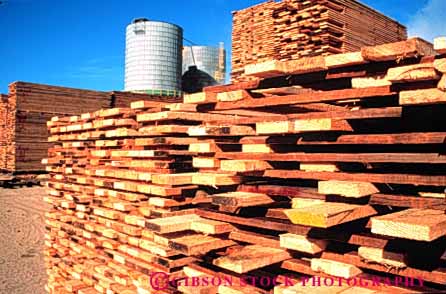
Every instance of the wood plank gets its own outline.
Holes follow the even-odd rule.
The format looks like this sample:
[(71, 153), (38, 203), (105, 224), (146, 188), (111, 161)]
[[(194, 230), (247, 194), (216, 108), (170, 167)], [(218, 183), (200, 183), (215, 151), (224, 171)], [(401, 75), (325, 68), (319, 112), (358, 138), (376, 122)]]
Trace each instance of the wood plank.
[(442, 54), (446, 54), (446, 37), (442, 36), (434, 39), (434, 48), (438, 53)]
[(446, 74), (443, 74), (441, 78), (438, 83), (437, 88), (441, 90), (442, 91), (446, 91)]
[(156, 232), (161, 233), (169, 233), (182, 231), (189, 230), (192, 222), (201, 219), (199, 216), (192, 214), (168, 217), (164, 218), (147, 220), (145, 226), (145, 227)]
[(275, 201), (265, 194), (258, 193), (244, 192), (225, 192), (227, 193), (214, 194), (211, 196), (213, 204), (220, 205), (240, 207), (244, 207), (255, 206), (261, 205), (270, 204)]
[(284, 61), (282, 67), (283, 71), (287, 74), (301, 74), (313, 72), (323, 71), (327, 69), (325, 62), (325, 58), (322, 56), (313, 56), (309, 57), (305, 57), (293, 60)]
[(428, 208), (440, 210), (446, 210), (446, 204), (444, 198), (444, 194), (441, 195), (443, 196), (441, 199), (437, 198), (434, 198), (430, 196), (426, 197), (413, 196), (401, 195), (396, 195), (384, 194), (378, 193), (370, 196), (369, 204), (388, 206), (414, 208)]
[(234, 227), (230, 224), (223, 222), (213, 220), (205, 219), (199, 219), (201, 220), (196, 220), (191, 223), (191, 230), (198, 232), (200, 232), (206, 234), (221, 234), (230, 232), (234, 230)]
[(419, 175), (411, 174), (394, 174), (366, 173), (328, 172), (307, 172), (296, 170), (266, 170), (262, 175), (266, 177), (281, 178), (288, 179), (286, 178), (329, 180), (352, 181), (362, 181), (374, 183), (386, 183), (409, 184), (440, 186), (446, 186), (446, 179), (442, 176)]
[[(416, 279), (421, 279), (425, 282), (427, 281), (436, 283), (440, 284), (444, 284), (446, 280), (446, 274), (444, 268), (440, 268), (432, 270), (424, 270), (408, 267), (403, 269), (399, 268), (387, 267), (379, 264), (373, 263), (369, 263), (362, 261), (356, 252), (352, 252), (343, 254), (339, 254), (330, 252), (323, 252), (322, 257), (328, 259), (332, 260), (346, 263), (354, 265), (361, 268), (384, 272), (405, 277), (417, 277), (414, 281), (414, 286), (420, 286), (420, 281)], [(421, 290), (425, 289), (426, 285), (422, 284)]]
[(296, 105), (310, 103), (336, 101), (350, 99), (363, 99), (370, 98), (377, 99), (391, 96), (397, 94), (391, 90), (389, 86), (385, 86), (383, 87), (374, 87), (358, 89), (348, 89), (325, 91), (315, 91), (311, 93), (306, 93), (294, 95), (280, 96), (273, 96), (265, 98), (251, 99), (246, 99), (234, 102), (220, 102), (216, 104), (215, 109), (219, 110), (228, 109), (250, 108), (296, 104)]
[(255, 131), (252, 127), (248, 126), (234, 125), (229, 125), (227, 126), (193, 126), (187, 128), (187, 132), (189, 136), (239, 136), (254, 135)]
[(249, 245), (242, 248), (241, 250), (235, 251), (225, 256), (218, 258), (213, 261), (213, 264), (222, 268), (229, 270), (233, 272), (242, 274), (250, 271), (256, 269), (280, 262), (287, 259), (292, 258), (287, 251), (275, 248), (266, 247), (258, 245)]
[(422, 64), (417, 64), (397, 67), (391, 68), (387, 71), (386, 79), (394, 83), (410, 82), (432, 80), (438, 80), (440, 77), (435, 70), (434, 64), (430, 63), (420, 63)]
[(311, 258), (311, 269), (317, 272), (323, 272), (327, 274), (348, 279), (352, 278), (362, 273), (362, 271), (357, 267), (353, 265), (336, 261), (320, 258)]
[(348, 197), (358, 198), (371, 195), (380, 192), (373, 184), (366, 182), (339, 181), (330, 180), (332, 181), (318, 181), (318, 192), (321, 194), (333, 194)]
[(234, 175), (230, 174), (214, 173), (194, 173), (192, 177), (192, 183), (197, 185), (214, 186), (219, 186), (230, 185), (239, 184), (241, 181), (241, 177), (239, 176)]
[(406, 256), (402, 253), (388, 251), (384, 249), (380, 248), (376, 248), (364, 246), (360, 246), (358, 249), (358, 256), (365, 260), (371, 262), (375, 262), (387, 266), (398, 268), (403, 268), (407, 267), (405, 260)]
[(216, 96), (217, 95), (211, 92), (199, 92), (197, 93), (189, 94), (185, 94), (183, 98), (183, 102), (189, 104), (204, 104), (217, 102)]
[(261, 171), (272, 168), (270, 164), (267, 163), (269, 162), (257, 160), (251, 160), (245, 159), (247, 160), (221, 160), (220, 163), (220, 169), (223, 171), (237, 172), (254, 171)]
[(339, 171), (339, 169), (336, 164), (324, 163), (300, 163), (299, 168), (301, 169), (299, 170), (310, 171), (319, 171), (334, 172)]
[(306, 237), (306, 236), (299, 235), (287, 233), (288, 234), (280, 234), (280, 246), (284, 248), (294, 250), (311, 254), (316, 254), (324, 251), (327, 245), (327, 240), (320, 240)]
[(262, 122), (256, 123), (256, 130), (257, 134), (270, 134), (293, 133), (307, 132), (322, 131), (352, 131), (351, 126), (344, 120), (336, 120), (325, 118), (320, 119), (303, 119), (286, 121), (266, 122)]
[(199, 209), (195, 212), (199, 215), (204, 218), (213, 219), (234, 224), (237, 224), (251, 227), (277, 231), (287, 232), (304, 235), (308, 233), (311, 229), (311, 227), (305, 226), (297, 226), (293, 224), (288, 223), (269, 219), (266, 220), (261, 218), (250, 218), (240, 217), (212, 211), (201, 209)]
[(401, 91), (399, 94), (399, 105), (421, 105), (438, 104), (442, 104), (446, 103), (446, 92), (442, 91), (436, 87), (431, 89), (412, 90), (406, 91)]
[(277, 60), (268, 60), (270, 61), (260, 62), (262, 63), (249, 64), (245, 66), (244, 71), (245, 75), (249, 76), (253, 76), (261, 78), (265, 78), (279, 76), (285, 74), (283, 67), (283, 63)]
[(396, 237), (413, 240), (426, 241), (432, 241), (446, 235), (446, 216), (442, 211), (429, 209), (420, 209), (412, 208), (405, 210), (385, 215), (371, 218), (372, 228), (372, 233), (373, 233)]
[(152, 179), (152, 183), (156, 184), (165, 185), (185, 185), (192, 184), (192, 180), (194, 173), (177, 173), (175, 174), (152, 174), (151, 181)]
[(301, 208), (310, 206), (315, 205), (322, 204), (326, 201), (324, 199), (320, 199), (304, 198), (295, 197), (291, 199), (291, 207), (294, 208)]
[(284, 211), (288, 218), (295, 224), (312, 226), (313, 227), (328, 228), (336, 225), (371, 216), (377, 213), (374, 208), (368, 205), (357, 205), (342, 203), (326, 202), (322, 204), (299, 208), (288, 209)]
[(352, 88), (356, 88), (357, 89), (361, 88), (376, 87), (385, 86), (389, 86), (393, 83), (385, 76), (379, 75), (381, 76), (362, 77), (358, 77), (352, 78), (351, 82), (352, 84)]
[(403, 41), (392, 43), (374, 46), (364, 47), (361, 49), (361, 53), (364, 59), (371, 61), (382, 61), (395, 60), (399, 58), (408, 58), (416, 56), (424, 56), (435, 55), (432, 44), (429, 43), (419, 38), (412, 38), (405, 41)]
[(434, 60), (433, 66), (434, 66), (436, 70), (444, 74), (445, 72), (446, 74), (446, 58), (440, 58), (442, 59), (438, 59)]
[(247, 160), (274, 161), (288, 161), (311, 162), (383, 162), (418, 163), (433, 163), (441, 164), (446, 162), (446, 157), (435, 153), (355, 153), (307, 153), (301, 152), (279, 153), (269, 153), (227, 152), (216, 152), (215, 157), (220, 159)]
[(210, 251), (227, 247), (237, 244), (231, 240), (226, 240), (219, 238), (211, 236), (200, 234), (194, 234), (169, 240), (169, 247), (180, 252), (189, 256), (203, 255)]
[(239, 229), (233, 231), (229, 234), (229, 238), (236, 241), (241, 242), (252, 244), (260, 245), (262, 246), (276, 248), (281, 248), (279, 238), (273, 236), (258, 234), (253, 232), (240, 230)]
[(350, 52), (346, 53), (329, 55), (324, 57), (326, 66), (330, 69), (333, 68), (343, 67), (362, 64), (366, 63), (360, 51), (356, 52)]
[(217, 94), (217, 101), (236, 101), (241, 100), (247, 98), (251, 98), (251, 95), (245, 90), (234, 90), (236, 91), (222, 92)]

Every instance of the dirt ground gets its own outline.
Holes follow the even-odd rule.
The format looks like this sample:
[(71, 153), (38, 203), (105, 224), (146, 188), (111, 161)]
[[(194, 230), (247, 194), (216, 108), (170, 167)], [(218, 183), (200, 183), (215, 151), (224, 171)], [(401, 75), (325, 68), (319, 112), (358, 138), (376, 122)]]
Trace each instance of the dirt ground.
[(0, 294), (38, 294), (45, 293), (44, 288), (46, 281), (46, 275), (43, 256), (44, 234), (44, 213), (48, 207), (43, 201), (45, 190), (41, 187), (31, 187), (33, 188), (0, 189)]

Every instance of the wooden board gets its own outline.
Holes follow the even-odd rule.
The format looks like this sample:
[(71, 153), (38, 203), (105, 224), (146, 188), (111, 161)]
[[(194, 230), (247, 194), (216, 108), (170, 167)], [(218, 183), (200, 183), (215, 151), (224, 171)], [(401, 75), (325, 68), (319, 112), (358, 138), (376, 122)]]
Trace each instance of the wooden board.
[(218, 258), (213, 261), (213, 264), (222, 268), (229, 270), (233, 272), (242, 274), (250, 271), (256, 269), (280, 262), (287, 259), (291, 258), (288, 252), (284, 250), (273, 248), (266, 247), (258, 245), (249, 245), (244, 247), (225, 256)]
[(270, 204), (274, 202), (268, 195), (263, 194), (259, 193), (241, 192), (226, 192), (228, 193), (214, 194), (211, 196), (213, 204), (220, 205), (240, 207), (245, 207), (261, 205)]
[(343, 196), (348, 197), (358, 198), (370, 195), (380, 191), (372, 184), (367, 182), (359, 182), (339, 181), (335, 181), (318, 181), (318, 192), (322, 194), (334, 194)]
[(371, 228), (373, 233), (402, 238), (423, 241), (432, 241), (442, 236), (446, 235), (446, 229), (445, 225), (446, 221), (446, 215), (441, 211), (429, 209), (418, 209), (414, 208), (381, 216), (371, 218), (372, 227)]
[(406, 58), (416, 56), (425, 56), (434, 55), (433, 45), (420, 38), (411, 38), (406, 41), (367, 47), (362, 48), (361, 52), (364, 59), (372, 61), (381, 61), (394, 60), (400, 58)]
[(202, 255), (212, 250), (228, 247), (235, 244), (235, 242), (211, 236), (208, 236), (200, 234), (193, 234), (182, 237), (176, 238), (169, 240), (169, 247), (182, 253), (191, 256), (198, 255)]
[(405, 91), (401, 91), (399, 94), (399, 105), (425, 105), (442, 103), (442, 104), (446, 103), (446, 92), (439, 90), (441, 89), (434, 88), (432, 89), (413, 90)]
[(327, 245), (327, 241), (323, 240), (312, 239), (305, 236), (287, 233), (280, 235), (280, 246), (284, 248), (294, 250), (311, 254), (316, 254), (324, 251)]
[(311, 258), (311, 269), (317, 272), (321, 272), (343, 278), (348, 279), (353, 278), (363, 272), (360, 269), (353, 265), (348, 264), (321, 258)]
[(326, 202), (326, 203), (301, 208), (289, 209), (284, 211), (291, 222), (295, 224), (306, 225), (314, 227), (328, 228), (339, 224), (374, 215), (376, 212), (371, 206), (365, 205), (355, 205), (351, 204)]
[(189, 230), (192, 222), (201, 218), (196, 215), (185, 215), (183, 216), (176, 216), (157, 219), (149, 220), (146, 221), (146, 228), (147, 228), (156, 232), (163, 233), (168, 233)]

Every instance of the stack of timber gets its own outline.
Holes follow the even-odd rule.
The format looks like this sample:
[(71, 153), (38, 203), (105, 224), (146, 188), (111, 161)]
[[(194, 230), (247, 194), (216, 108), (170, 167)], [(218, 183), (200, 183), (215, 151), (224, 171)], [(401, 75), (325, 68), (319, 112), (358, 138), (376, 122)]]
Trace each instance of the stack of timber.
[(7, 149), (6, 170), (19, 172), (24, 171), (29, 172), (40, 171), (45, 168), (40, 164), (51, 144), (47, 141), (48, 134), (46, 128), (46, 122), (54, 116), (59, 114), (72, 115), (101, 108), (105, 108), (109, 107), (109, 98), (107, 93), (103, 92), (76, 89), (20, 82), (15, 82), (9, 85), (8, 114), (7, 125)]
[[(310, 293), (411, 293), (445, 290), (446, 210), (446, 159), (443, 154), (446, 135), (445, 47), (436, 42), (437, 55), (429, 45), (418, 38), (406, 41), (365, 48), (353, 54), (334, 55), (323, 58), (324, 64), (316, 64), (311, 57), (296, 60), (285, 68), (296, 73), (290, 74), (279, 71), (251, 72), (260, 81), (208, 87), (204, 92), (185, 96), (183, 102), (158, 106), (151, 102), (133, 102), (131, 108), (117, 108), (65, 118), (55, 117), (48, 124), (54, 146), (45, 161), (50, 177), (46, 200), (53, 206), (46, 216), (46, 261), (49, 278), (47, 288), (49, 293)], [(190, 279), (197, 276), (220, 279), (232, 283), (191, 285)], [(164, 284), (162, 280), (168, 276), (184, 282)]]
[(168, 102), (179, 102), (177, 97), (156, 96), (126, 92), (105, 92), (79, 89), (22, 82), (15, 82), (9, 85), (9, 96), (2, 96), (0, 107), (0, 127), (2, 131), (0, 137), (0, 171), (11, 173), (22, 173), (39, 172), (44, 170), (41, 160), (46, 157), (48, 148), (52, 145), (47, 140), (48, 136), (46, 122), (56, 115), (61, 116), (77, 115), (86, 112), (91, 112), (100, 109), (116, 107), (129, 107), (131, 102), (138, 100), (147, 100), (156, 102), (161, 106)]
[(317, 0), (313, 1), (299, 0), (286, 0), (277, 2), (270, 1), (241, 10), (233, 12), (232, 55), (232, 72), (231, 77), (233, 81), (249, 80), (249, 77), (243, 75), (243, 69), (245, 65), (260, 61), (273, 60), (289, 60), (307, 56), (315, 56), (357, 51), (364, 46), (376, 45), (404, 40), (407, 38), (406, 28), (395, 21), (368, 7), (354, 0)]

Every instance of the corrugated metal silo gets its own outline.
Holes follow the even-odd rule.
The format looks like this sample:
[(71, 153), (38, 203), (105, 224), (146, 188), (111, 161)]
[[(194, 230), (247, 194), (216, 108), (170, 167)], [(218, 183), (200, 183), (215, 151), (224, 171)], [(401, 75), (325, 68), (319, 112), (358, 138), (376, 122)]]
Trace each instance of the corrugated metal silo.
[(125, 91), (142, 92), (150, 94), (176, 96), (181, 94), (181, 73), (182, 58), (181, 54), (182, 46), (183, 32), (182, 28), (176, 25), (164, 22), (154, 21), (150, 21), (144, 18), (139, 19), (135, 19), (131, 24), (127, 26), (126, 33), (125, 79)]
[(225, 82), (226, 64), (226, 54), (222, 42), (219, 48), (215, 47), (205, 46), (185, 46), (183, 49), (183, 74), (188, 70), (189, 66), (196, 65), (198, 69), (205, 72), (214, 78), (218, 83), (222, 84)]

